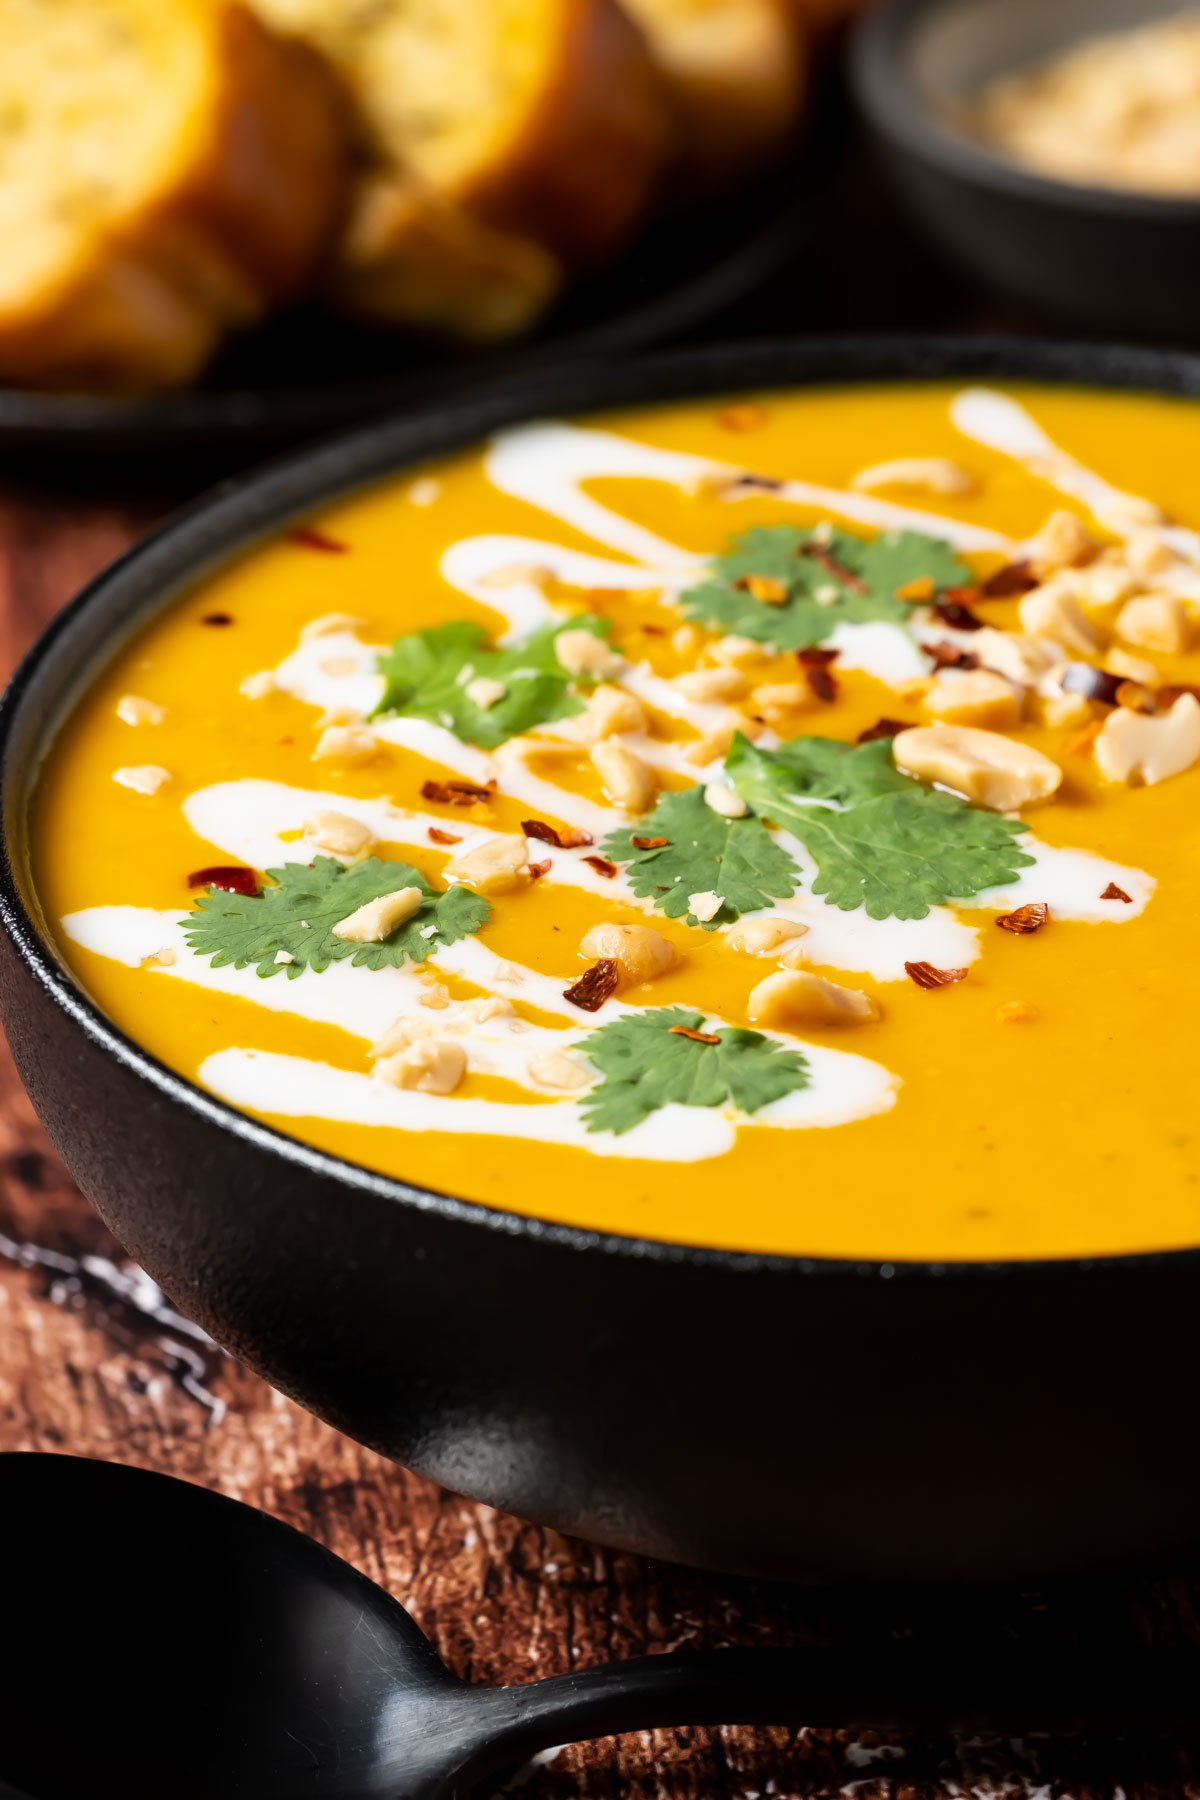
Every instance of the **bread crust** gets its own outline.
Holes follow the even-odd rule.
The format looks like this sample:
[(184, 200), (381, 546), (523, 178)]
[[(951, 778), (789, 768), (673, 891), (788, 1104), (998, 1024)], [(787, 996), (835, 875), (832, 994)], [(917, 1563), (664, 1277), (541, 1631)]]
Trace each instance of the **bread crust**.
[(98, 221), (82, 237), (76, 257), (51, 288), (0, 314), (0, 379), (48, 388), (139, 392), (181, 384), (196, 376), (229, 331), (251, 323), (306, 284), (326, 254), (343, 217), (349, 180), (349, 128), (344, 101), (334, 76), (305, 44), (272, 36), (237, 0), (187, 0), (186, 10), (202, 22), (216, 66), (215, 100), (185, 167), (167, 178), (161, 191), (128, 214)]
[(808, 55), (804, 11), (807, 6), (821, 7), (827, 0), (697, 0), (690, 6), (675, 0), (624, 0), (645, 32), (674, 116), (675, 187), (686, 195), (697, 180), (708, 190), (725, 188), (778, 156), (797, 132), (807, 97)]

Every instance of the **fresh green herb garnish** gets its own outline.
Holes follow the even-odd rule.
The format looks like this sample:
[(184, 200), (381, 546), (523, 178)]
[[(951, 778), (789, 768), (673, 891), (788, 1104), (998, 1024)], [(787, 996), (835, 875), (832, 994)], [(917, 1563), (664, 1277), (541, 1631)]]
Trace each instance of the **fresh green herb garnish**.
[[(839, 624), (879, 621), (905, 624), (911, 604), (896, 598), (896, 591), (926, 578), (932, 583), (929, 599), (936, 599), (946, 588), (969, 583), (971, 575), (946, 542), (912, 531), (885, 532), (868, 541), (839, 530), (778, 525), (752, 528), (735, 541), (734, 549), (713, 559), (710, 577), (682, 594), (679, 602), (686, 614), (707, 627), (777, 645), (782, 650), (800, 649), (824, 641)], [(774, 604), (737, 583), (754, 578), (783, 585), (787, 595)]]
[[(715, 812), (705, 801), (702, 787), (662, 795), (649, 818), (632, 828), (620, 830), (606, 838), (602, 852), (616, 862), (628, 864), (628, 876), (636, 897), (647, 898), (670, 918), (687, 917), (687, 923), (711, 930), (794, 892), (799, 877), (794, 863), (757, 818), (730, 819)], [(722, 909), (709, 921), (699, 921), (689, 912), (688, 896), (700, 892), (714, 892), (722, 897)], [(640, 849), (636, 841), (662, 839), (669, 840), (661, 846)]]
[[(459, 620), (399, 637), (377, 659), (377, 669), (386, 679), (386, 687), (374, 715), (395, 714), (424, 718), (453, 731), (460, 739), (490, 750), (535, 726), (580, 713), (583, 704), (570, 688), (575, 678), (556, 660), (555, 642), (561, 631), (586, 629), (601, 638), (608, 634), (609, 622), (590, 614), (580, 614), (540, 628), (515, 647), (499, 650), (490, 647), (484, 629), (473, 621)], [(489, 706), (479, 705), (465, 690), (478, 677), (503, 684), (505, 694)]]
[(1012, 882), (1034, 859), (1016, 846), (1015, 840), (1026, 828), (1022, 822), (1010, 820), (908, 779), (894, 767), (890, 737), (856, 746), (817, 737), (798, 737), (770, 753), (737, 736), (725, 764), (728, 782), (749, 805), (795, 834), (813, 857), (819, 870), (812, 891), (844, 911), (864, 906), (871, 918), (923, 918), (933, 906)]
[[(423, 961), (435, 950), (479, 930), (492, 914), (489, 902), (460, 886), (435, 891), (416, 867), (371, 857), (347, 867), (334, 858), (318, 856), (312, 864), (291, 863), (266, 872), (268, 883), (260, 896), (246, 896), (211, 886), (199, 899), (184, 928), (191, 950), (213, 958), (212, 967), (256, 965), (260, 978), (285, 972), (293, 978), (308, 967), (320, 973), (333, 961), (345, 960), (374, 969)], [(357, 945), (332, 936), (332, 928), (365, 903), (409, 886), (418, 886), (425, 895), (417, 912), (383, 942)], [(281, 964), (274, 959), (281, 950), (293, 960)]]
[(804, 1056), (755, 1031), (721, 1026), (713, 1035), (717, 1042), (700, 1041), (683, 1033), (703, 1030), (702, 1015), (684, 1008), (654, 1009), (626, 1015), (589, 1033), (578, 1046), (605, 1078), (580, 1100), (588, 1130), (624, 1134), (658, 1109), (672, 1103), (706, 1108), (731, 1103), (744, 1113), (752, 1113), (788, 1093), (809, 1086), (809, 1070)]

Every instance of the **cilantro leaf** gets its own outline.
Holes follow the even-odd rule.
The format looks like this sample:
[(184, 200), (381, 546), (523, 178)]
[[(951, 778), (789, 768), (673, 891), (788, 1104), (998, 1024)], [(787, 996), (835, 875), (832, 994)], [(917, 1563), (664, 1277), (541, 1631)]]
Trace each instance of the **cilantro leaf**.
[[(794, 892), (800, 878), (791, 858), (776, 844), (758, 818), (727, 819), (706, 805), (702, 788), (698, 787), (661, 796), (650, 817), (633, 828), (620, 830), (608, 836), (601, 850), (611, 860), (629, 865), (628, 874), (634, 892), (674, 919), (686, 915), (688, 923), (711, 930)], [(709, 921), (699, 921), (688, 911), (688, 896), (711, 890), (722, 897), (721, 910)], [(668, 843), (658, 848), (640, 849), (631, 841), (635, 838), (667, 838)]]
[(923, 918), (933, 906), (1015, 880), (1018, 870), (1035, 860), (1014, 843), (1026, 826), (906, 778), (892, 763), (892, 739), (879, 739), (859, 746), (813, 737), (797, 737), (771, 753), (737, 736), (725, 764), (729, 784), (748, 802), (797, 836), (818, 864), (812, 891), (844, 911), (864, 906), (870, 918)]
[[(462, 740), (490, 749), (540, 724), (571, 716), (582, 710), (582, 703), (572, 690), (573, 677), (557, 660), (555, 642), (561, 631), (585, 629), (602, 638), (608, 634), (609, 623), (593, 614), (581, 614), (539, 628), (517, 645), (501, 650), (490, 647), (484, 628), (472, 621), (460, 620), (400, 636), (377, 658), (377, 668), (387, 682), (374, 716), (391, 713), (428, 719), (454, 732)], [(480, 706), (465, 691), (477, 676), (502, 683), (506, 693), (489, 707)]]
[[(681, 594), (680, 603), (686, 615), (711, 628), (775, 644), (782, 650), (796, 650), (824, 641), (839, 624), (881, 621), (905, 625), (910, 609), (895, 591), (924, 576), (933, 582), (933, 599), (948, 587), (970, 582), (970, 572), (946, 542), (913, 531), (889, 531), (867, 541), (845, 532), (778, 525), (752, 528), (735, 541), (733, 550), (713, 559), (710, 578)], [(788, 594), (779, 604), (762, 600), (737, 581), (756, 576), (783, 583)]]
[(804, 1056), (757, 1032), (733, 1027), (718, 1028), (716, 1044), (703, 1043), (672, 1030), (673, 1026), (703, 1030), (703, 1015), (683, 1008), (654, 1009), (627, 1015), (591, 1032), (579, 1046), (605, 1078), (580, 1100), (588, 1131), (608, 1130), (620, 1136), (660, 1108), (673, 1103), (707, 1108), (731, 1103), (743, 1113), (752, 1113), (786, 1094), (809, 1086), (809, 1069)]
[[(259, 896), (246, 896), (211, 886), (198, 899), (183, 928), (190, 948), (200, 955), (212, 955), (212, 967), (256, 965), (260, 978), (285, 972), (294, 979), (307, 967), (321, 973), (332, 961), (351, 959), (355, 965), (375, 969), (423, 961), (436, 949), (479, 930), (492, 913), (488, 901), (459, 886), (436, 891), (414, 866), (370, 857), (347, 867), (334, 858), (318, 856), (312, 864), (290, 863), (266, 872), (269, 884)], [(383, 942), (355, 945), (332, 935), (332, 928), (365, 903), (409, 886), (420, 886), (424, 897), (417, 912)], [(294, 960), (283, 964), (274, 960), (281, 950)], [(435, 935), (422, 935), (431, 926), (437, 927)]]

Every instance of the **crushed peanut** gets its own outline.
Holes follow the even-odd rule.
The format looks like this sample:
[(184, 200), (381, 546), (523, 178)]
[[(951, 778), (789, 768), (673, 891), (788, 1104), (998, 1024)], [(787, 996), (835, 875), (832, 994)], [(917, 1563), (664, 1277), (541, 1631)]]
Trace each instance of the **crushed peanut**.
[(118, 700), (116, 711), (121, 721), (132, 726), (147, 724), (157, 725), (161, 723), (166, 716), (166, 709), (153, 701), (131, 694), (125, 694)]
[(1153, 784), (1192, 768), (1200, 758), (1200, 704), (1192, 694), (1181, 694), (1167, 713), (1151, 716), (1119, 706), (1106, 719), (1094, 742), (1095, 761), (1106, 779), (1134, 786)]
[(505, 684), (497, 680), (484, 676), (477, 676), (466, 684), (463, 691), (469, 700), (483, 710), (489, 709), (505, 697), (507, 690)]
[(362, 618), (338, 612), (332, 612), (312, 619), (302, 626), (299, 636), (302, 643), (319, 637), (353, 629), (365, 623)]
[(591, 927), (580, 942), (581, 953), (591, 961), (612, 960), (618, 965), (622, 986), (636, 986), (666, 972), (678, 963), (679, 957), (674, 945), (658, 932), (647, 926), (606, 923)]
[(451, 859), (445, 866), (444, 872), (447, 878), (485, 894), (501, 894), (515, 890), (527, 875), (529, 866), (529, 841), (522, 834), (496, 834), (474, 849)]
[(312, 760), (336, 760), (349, 762), (363, 760), (376, 754), (378, 746), (374, 735), (363, 726), (344, 723), (332, 723), (325, 726), (318, 739), (312, 755)]
[(444, 1038), (426, 1038), (393, 1055), (379, 1058), (372, 1071), (373, 1078), (392, 1086), (439, 1095), (448, 1095), (457, 1088), (466, 1073), (467, 1061), (466, 1051), (460, 1043)]
[(1051, 797), (1061, 784), (1062, 772), (1056, 763), (1035, 748), (997, 733), (968, 727), (941, 724), (901, 731), (892, 742), (895, 765), (911, 776), (940, 784), (978, 804), (1000, 812), (1014, 811), (1029, 803)]
[(114, 770), (112, 778), (118, 785), (145, 796), (155, 796), (171, 779), (170, 771), (159, 765), (146, 764), (120, 767)]
[(974, 486), (973, 476), (967, 471), (944, 456), (902, 457), (864, 467), (851, 477), (850, 487), (858, 491), (869, 491), (877, 487), (892, 486), (923, 490), (942, 495), (965, 494)]
[(565, 1053), (554, 1051), (528, 1059), (527, 1071), (531, 1078), (541, 1085), (557, 1091), (575, 1091), (589, 1084), (591, 1077), (579, 1062)]
[(628, 732), (642, 732), (647, 728), (644, 710), (635, 696), (618, 687), (606, 684), (595, 688), (582, 713), (554, 724), (556, 734), (590, 747), (608, 738)]
[(423, 890), (415, 886), (409, 886), (369, 901), (332, 927), (332, 935), (343, 941), (362, 945), (382, 942), (418, 911), (423, 899)]
[(751, 955), (770, 955), (782, 946), (808, 933), (809, 926), (801, 921), (775, 915), (767, 918), (741, 920), (726, 933), (726, 942), (733, 948)]
[(715, 661), (725, 664), (735, 665), (765, 661), (768, 657), (767, 647), (757, 640), (736, 634), (728, 634), (709, 645), (709, 653)]
[(843, 987), (809, 971), (780, 970), (764, 978), (750, 993), (747, 1004), (749, 1018), (756, 1024), (787, 1026), (793, 1024), (815, 1027), (850, 1025), (876, 1021), (881, 1016), (878, 1004), (873, 997), (861, 991)]
[(723, 903), (721, 896), (711, 889), (688, 895), (689, 912), (702, 923), (712, 920), (720, 910)]
[(749, 684), (746, 675), (729, 665), (687, 672), (676, 677), (673, 684), (687, 699), (700, 703), (735, 699), (744, 694)]
[(1115, 624), (1116, 634), (1126, 643), (1167, 654), (1178, 654), (1186, 647), (1188, 632), (1188, 617), (1182, 601), (1174, 595), (1163, 593), (1150, 593), (1130, 600), (1122, 607)]
[(949, 722), (997, 729), (1017, 725), (1020, 715), (1020, 705), (1017, 690), (1005, 676), (983, 668), (972, 671), (950, 671), (936, 677), (922, 702), (931, 715)]
[(274, 671), (265, 669), (247, 675), (238, 685), (238, 692), (245, 697), (254, 700), (264, 698), (278, 689)]
[(1023, 631), (1030, 636), (1049, 639), (1071, 654), (1086, 658), (1094, 655), (1100, 645), (1099, 633), (1083, 611), (1079, 603), (1064, 585), (1052, 581), (1029, 592), (1021, 601), (1018, 609)]
[(356, 858), (364, 855), (374, 840), (371, 830), (359, 820), (335, 811), (321, 810), (306, 818), (303, 825), (303, 836), (316, 849), (344, 858)]
[(613, 803), (630, 813), (640, 813), (648, 808), (657, 790), (656, 776), (650, 766), (615, 738), (593, 744), (590, 752), (591, 760), (599, 775), (607, 798)]
[(178, 962), (178, 953), (174, 948), (167, 946), (151, 952), (142, 958), (140, 966), (145, 967), (172, 967)]
[(1048, 575), (1061, 568), (1085, 566), (1097, 556), (1101, 547), (1077, 515), (1064, 509), (1057, 509), (1050, 514), (1031, 543), (1031, 557), (1035, 572)]
[(704, 801), (709, 808), (723, 817), (734, 819), (745, 817), (749, 810), (744, 800), (729, 787), (721, 783), (710, 783), (704, 787)]
[(594, 677), (614, 674), (622, 665), (622, 658), (613, 651), (605, 639), (586, 629), (569, 629), (559, 633), (554, 641), (556, 658), (562, 668), (572, 675)]

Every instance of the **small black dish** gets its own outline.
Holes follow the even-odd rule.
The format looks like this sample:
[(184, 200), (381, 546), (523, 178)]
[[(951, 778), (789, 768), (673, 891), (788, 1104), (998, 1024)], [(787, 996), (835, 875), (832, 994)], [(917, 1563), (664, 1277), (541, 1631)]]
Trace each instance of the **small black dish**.
[(882, 148), (886, 171), (930, 235), (989, 285), (1049, 313), (1104, 332), (1194, 341), (1200, 300), (1200, 201), (1071, 184), (1039, 175), (1002, 159), (955, 127), (952, 114), (990, 78), (1052, 55), (1089, 35), (1131, 28), (1181, 11), (1183, 0), (889, 0), (868, 12), (853, 41), (852, 76), (857, 100)]
[[(277, 1387), (346, 1433), (459, 1492), (583, 1538), (714, 1569), (782, 1578), (869, 1583), (1004, 1580), (1189, 1560), (1200, 1550), (1200, 1436), (1189, 1425), (1200, 1360), (1194, 1321), (1200, 1298), (1200, 1251), (986, 1264), (821, 1259), (735, 1252), (588, 1231), (481, 1205), (372, 1172), (261, 1124), (168, 1068), (114, 1026), (62, 963), (30, 877), (29, 802), (53, 734), (96, 671), (183, 590), (238, 553), (335, 497), (534, 417), (762, 389), (860, 382), (1027, 379), (1200, 397), (1200, 357), (1098, 346), (912, 338), (790, 340), (581, 365), (372, 425), (225, 483), (117, 561), (51, 623), (0, 700), (0, 1012), (17, 1067), (54, 1145), (119, 1239), (190, 1317)], [(898, 1192), (920, 1172), (896, 1170)]]

